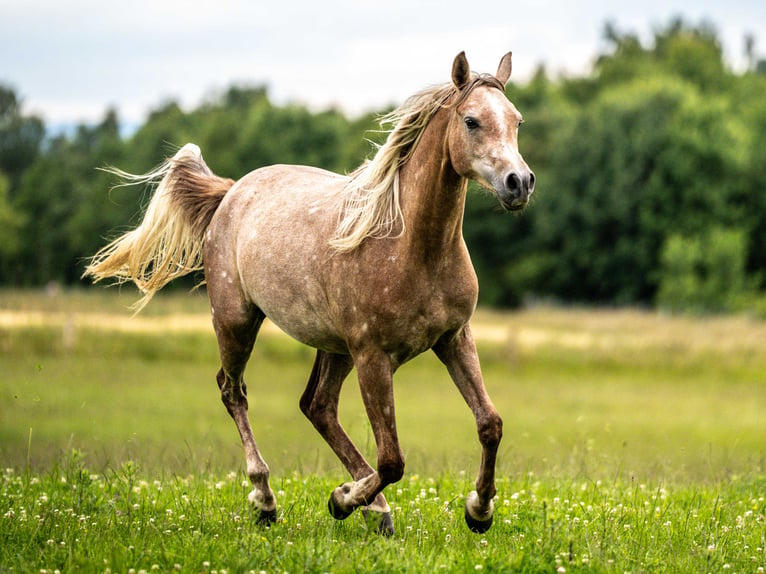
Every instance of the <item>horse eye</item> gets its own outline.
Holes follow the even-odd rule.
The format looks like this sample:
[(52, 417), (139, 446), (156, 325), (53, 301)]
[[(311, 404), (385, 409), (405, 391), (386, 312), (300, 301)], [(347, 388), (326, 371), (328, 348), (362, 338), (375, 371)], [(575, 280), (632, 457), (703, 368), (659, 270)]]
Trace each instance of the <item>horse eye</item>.
[(479, 122), (474, 118), (469, 116), (464, 119), (464, 122), (466, 126), (469, 130), (473, 130), (479, 127)]

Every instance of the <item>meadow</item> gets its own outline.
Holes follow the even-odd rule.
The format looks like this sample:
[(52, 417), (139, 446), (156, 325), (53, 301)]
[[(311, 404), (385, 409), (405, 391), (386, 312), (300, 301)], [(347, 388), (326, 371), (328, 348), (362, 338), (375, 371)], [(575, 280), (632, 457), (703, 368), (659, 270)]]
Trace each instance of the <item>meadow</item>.
[[(674, 317), (638, 310), (604, 310), (539, 307), (508, 313), (479, 311), (474, 323), (486, 384), (505, 422), (500, 453), (495, 525), (483, 536), (467, 531), (461, 510), (477, 469), (480, 452), (473, 419), (437, 359), (427, 354), (402, 367), (395, 377), (398, 428), (407, 463), (403, 480), (387, 489), (397, 532), (390, 540), (376, 536), (358, 514), (336, 523), (325, 509), (330, 491), (348, 476), (297, 407), (311, 368), (313, 353), (266, 324), (247, 371), (251, 419), (259, 446), (271, 468), (281, 519), (270, 529), (259, 528), (246, 502), (247, 489), (238, 435), (219, 399), (215, 378), (219, 360), (203, 292), (161, 294), (136, 318), (126, 308), (135, 298), (133, 291), (93, 290), (85, 292), (0, 292), (0, 571), (355, 572), (359, 571), (762, 572), (766, 564), (766, 324), (746, 317)], [(354, 440), (374, 461), (374, 443), (352, 374), (342, 393), (340, 418)]]

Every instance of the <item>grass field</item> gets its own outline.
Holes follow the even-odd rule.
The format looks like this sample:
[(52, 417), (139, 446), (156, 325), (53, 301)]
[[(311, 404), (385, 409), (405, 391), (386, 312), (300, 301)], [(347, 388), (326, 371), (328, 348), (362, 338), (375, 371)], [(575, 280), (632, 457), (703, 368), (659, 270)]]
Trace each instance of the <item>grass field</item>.
[[(137, 318), (124, 309), (135, 299), (133, 292), (94, 291), (85, 293), (0, 292), (0, 464), (5, 468), (0, 506), (0, 571), (81, 570), (90, 571), (257, 571), (557, 571), (703, 571), (756, 572), (766, 567), (766, 324), (744, 318), (676, 318), (632, 310), (531, 309), (514, 313), (479, 312), (474, 324), (487, 386), (505, 422), (499, 463), (496, 525), (485, 535), (473, 535), (463, 525), (462, 506), (478, 466), (479, 448), (472, 416), (434, 357), (422, 356), (400, 369), (395, 378), (399, 434), (408, 463), (403, 481), (386, 489), (398, 532), (388, 541), (368, 533), (360, 515), (336, 524), (326, 511), (327, 496), (347, 476), (334, 456), (296, 408), (311, 367), (314, 354), (266, 325), (247, 371), (253, 428), (279, 494), (280, 521), (268, 531), (257, 527), (246, 506), (242, 455), (236, 430), (220, 402), (214, 377), (219, 361), (203, 293), (161, 295)], [(352, 376), (341, 398), (341, 420), (361, 449), (374, 459), (374, 444)]]

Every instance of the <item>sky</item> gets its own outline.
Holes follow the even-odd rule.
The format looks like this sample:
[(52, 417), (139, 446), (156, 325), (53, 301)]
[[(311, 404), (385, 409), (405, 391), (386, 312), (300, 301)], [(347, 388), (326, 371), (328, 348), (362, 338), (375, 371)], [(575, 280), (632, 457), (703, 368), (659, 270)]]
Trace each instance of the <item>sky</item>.
[(23, 113), (40, 115), (49, 126), (99, 122), (109, 108), (115, 108), (122, 123), (141, 124), (151, 110), (173, 100), (189, 110), (233, 85), (266, 85), (274, 102), (304, 104), (315, 110), (337, 107), (351, 116), (397, 103), (428, 85), (449, 81), (453, 57), (464, 49), (474, 71), (494, 73), (503, 53), (513, 50), (513, 79), (523, 82), (543, 63), (551, 76), (587, 74), (596, 56), (604, 51), (603, 26), (610, 20), (622, 32), (633, 32), (648, 41), (656, 28), (665, 26), (676, 15), (695, 25), (703, 21), (713, 23), (723, 44), (726, 60), (735, 71), (744, 68), (744, 36), (751, 33), (756, 39), (756, 54), (766, 59), (766, 2), (762, 0), (631, 0), (543, 0), (538, 2), (505, 0), (269, 0), (19, 0), (0, 0), (0, 83), (12, 87), (23, 102)]

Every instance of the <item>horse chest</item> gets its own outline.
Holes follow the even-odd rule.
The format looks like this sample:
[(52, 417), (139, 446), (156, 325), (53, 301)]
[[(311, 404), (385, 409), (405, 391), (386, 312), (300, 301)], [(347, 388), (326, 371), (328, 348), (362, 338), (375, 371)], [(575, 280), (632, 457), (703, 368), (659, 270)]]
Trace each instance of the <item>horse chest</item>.
[[(397, 265), (396, 256), (389, 256), (385, 262), (379, 262), (372, 267), (373, 272), (363, 273), (367, 280), (352, 283), (354, 288), (338, 299), (344, 327), (352, 346), (377, 346), (396, 356), (403, 362), (432, 347), (444, 333), (457, 329), (469, 321), (475, 309), (478, 289), (475, 273), (469, 260), (460, 258), (445, 265), (444, 261), (432, 268), (426, 265), (408, 265), (403, 262)], [(349, 275), (361, 276), (361, 268)]]

